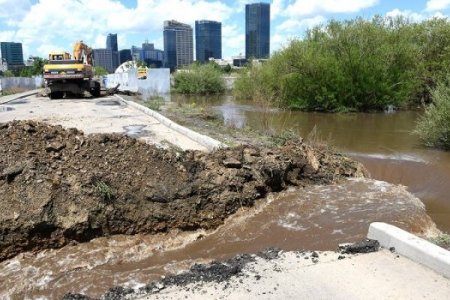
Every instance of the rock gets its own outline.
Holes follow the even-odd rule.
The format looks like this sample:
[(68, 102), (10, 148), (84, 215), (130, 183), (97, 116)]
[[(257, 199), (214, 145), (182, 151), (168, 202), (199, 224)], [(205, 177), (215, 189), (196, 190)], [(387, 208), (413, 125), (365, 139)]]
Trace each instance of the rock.
[(7, 182), (12, 182), (15, 178), (18, 175), (22, 173), (25, 167), (25, 164), (21, 163), (20, 163), (10, 167), (6, 168), (0, 175), (0, 179), (6, 179)]
[(339, 245), (339, 249), (343, 254), (347, 254), (366, 253), (375, 252), (379, 250), (380, 246), (379, 242), (376, 240), (367, 239), (360, 242), (349, 244)]
[(242, 167), (242, 163), (238, 160), (234, 158), (228, 158), (224, 160), (223, 163), (226, 168), (236, 168), (238, 169)]
[(65, 148), (66, 145), (62, 143), (59, 142), (56, 142), (48, 144), (45, 148), (46, 151), (49, 152), (53, 151), (54, 152), (58, 152)]

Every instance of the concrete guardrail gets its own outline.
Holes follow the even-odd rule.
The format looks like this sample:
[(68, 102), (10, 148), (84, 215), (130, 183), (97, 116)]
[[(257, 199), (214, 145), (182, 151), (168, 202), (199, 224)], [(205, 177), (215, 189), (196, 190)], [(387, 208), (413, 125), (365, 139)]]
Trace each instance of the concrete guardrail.
[(14, 100), (26, 97), (37, 94), (42, 90), (40, 89), (34, 89), (36, 90), (32, 90), (20, 93), (4, 96), (0, 96), (0, 104), (4, 104)]
[(450, 279), (450, 252), (434, 244), (405, 231), (399, 228), (389, 224), (378, 222), (370, 224), (368, 235), (368, 238), (378, 240), (381, 246), (388, 249), (393, 247), (395, 248), (395, 252), (412, 260), (418, 263), (428, 267)]
[(227, 148), (226, 145), (208, 136), (204, 135), (182, 126), (178, 124), (158, 113), (144, 106), (133, 101), (129, 101), (124, 99), (118, 95), (114, 95), (119, 99), (126, 104), (131, 106), (158, 120), (159, 122), (172, 129), (180, 133), (197, 142), (208, 149), (210, 151), (221, 148)]

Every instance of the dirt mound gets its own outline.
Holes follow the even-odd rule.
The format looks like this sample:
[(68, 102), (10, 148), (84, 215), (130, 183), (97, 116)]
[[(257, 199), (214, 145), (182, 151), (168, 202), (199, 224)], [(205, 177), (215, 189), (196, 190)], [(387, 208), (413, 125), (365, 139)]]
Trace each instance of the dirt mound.
[(360, 164), (339, 155), (316, 151), (299, 141), (276, 149), (261, 149), (250, 146), (245, 146), (208, 153), (189, 151), (181, 153), (161, 149), (118, 134), (85, 135), (80, 131), (28, 121), (16, 121), (0, 125), (0, 211), (0, 261), (11, 257), (23, 251), (60, 247), (71, 242), (84, 242), (96, 237), (114, 234), (157, 233), (173, 228), (188, 230), (200, 228), (213, 228), (223, 223), (224, 219), (242, 206), (249, 206), (270, 192), (278, 192), (289, 186), (301, 186), (313, 183), (327, 183), (349, 176), (365, 176), (365, 170)]

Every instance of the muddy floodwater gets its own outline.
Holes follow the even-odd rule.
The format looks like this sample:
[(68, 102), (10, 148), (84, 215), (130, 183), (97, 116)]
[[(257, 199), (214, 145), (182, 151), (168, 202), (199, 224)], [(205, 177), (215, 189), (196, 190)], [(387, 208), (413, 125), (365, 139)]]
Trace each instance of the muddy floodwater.
[(243, 127), (247, 126), (271, 133), (280, 133), (286, 130), (292, 130), (300, 136), (307, 138), (313, 131), (322, 140), (328, 143), (340, 151), (363, 163), (371, 174), (372, 178), (391, 183), (405, 185), (408, 190), (425, 203), (427, 212), (441, 231), (450, 232), (450, 152), (431, 149), (423, 147), (416, 136), (412, 134), (417, 120), (421, 113), (420, 111), (403, 111), (388, 113), (358, 113), (340, 114), (318, 113), (292, 112), (280, 111), (246, 103), (239, 103), (229, 96), (211, 99), (197, 98), (176, 98), (175, 101), (190, 103), (194, 102), (198, 105), (208, 106), (223, 115), (225, 125)]
[(315, 249), (320, 250), (335, 250), (339, 243), (350, 242), (361, 239), (366, 235), (369, 223), (375, 221), (386, 221), (411, 231), (423, 233), (433, 229), (432, 221), (426, 214), (422, 203), (404, 188), (379, 181), (364, 179), (351, 179), (339, 185), (319, 186), (311, 186), (304, 189), (295, 189), (261, 200), (255, 207), (241, 210), (215, 231), (207, 232), (181, 233), (173, 232), (166, 235), (148, 236), (115, 236), (108, 238), (100, 238), (87, 243), (66, 247), (56, 250), (47, 250), (37, 254), (25, 253), (4, 262), (0, 263), (0, 299), (11, 297), (35, 299), (40, 297), (51, 299), (59, 298), (68, 292), (81, 292), (91, 296), (98, 297), (110, 287), (118, 285), (137, 288), (159, 278), (165, 274), (174, 274), (189, 267), (193, 262), (205, 262), (215, 259), (225, 259), (240, 253), (253, 253), (272, 246), (287, 250)]
[(209, 106), (223, 115), (225, 124), (237, 127), (249, 126), (270, 132), (292, 130), (304, 138), (315, 128), (321, 138), (328, 141), (339, 150), (364, 163), (372, 175), (372, 179), (350, 179), (338, 185), (321, 185), (289, 190), (259, 201), (255, 207), (241, 209), (215, 231), (173, 232), (163, 235), (114, 236), (96, 239), (91, 242), (38, 253), (24, 253), (0, 263), (0, 299), (58, 299), (68, 292), (83, 293), (97, 298), (111, 287), (117, 285), (137, 288), (166, 274), (173, 274), (186, 269), (193, 263), (228, 258), (239, 253), (257, 252), (269, 247), (277, 247), (287, 250), (313, 249), (318, 250), (334, 250), (339, 243), (350, 242), (366, 237), (369, 223), (376, 221), (388, 222), (410, 231), (424, 233), (434, 229), (433, 220), (441, 230), (450, 232), (450, 166), (450, 154), (421, 147), (416, 137), (411, 134), (418, 112), (404, 112), (368, 114), (350, 114), (340, 115), (315, 113), (285, 112), (236, 103), (231, 97), (222, 97), (215, 99), (171, 99), (175, 101), (195, 101), (199, 105)]

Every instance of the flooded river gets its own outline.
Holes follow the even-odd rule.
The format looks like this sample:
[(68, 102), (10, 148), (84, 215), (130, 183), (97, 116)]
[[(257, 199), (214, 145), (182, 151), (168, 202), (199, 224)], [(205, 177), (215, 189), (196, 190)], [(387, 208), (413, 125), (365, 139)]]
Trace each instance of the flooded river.
[[(288, 112), (264, 109), (252, 105), (235, 103), (232, 97), (223, 97), (215, 100), (212, 107), (223, 115), (225, 123), (233, 126), (240, 127), (248, 126), (270, 132), (282, 132), (286, 130), (292, 130), (302, 137), (307, 137), (311, 132), (316, 131), (320, 138), (333, 146), (338, 150), (362, 162), (371, 173), (372, 178), (396, 184), (401, 184), (405, 186), (426, 205), (427, 211), (437, 225), (440, 230), (450, 232), (450, 152), (431, 149), (423, 147), (416, 136), (412, 134), (417, 119), (420, 113), (413, 111), (405, 111), (390, 113), (361, 113), (339, 114), (292, 112)], [(197, 99), (195, 100), (206, 106), (204, 101)]]
[(68, 292), (86, 293), (90, 296), (97, 297), (116, 284), (137, 288), (166, 274), (177, 273), (189, 267), (193, 263), (227, 258), (240, 253), (256, 252), (272, 246), (288, 250), (314, 249), (319, 250), (334, 250), (339, 243), (354, 241), (362, 238), (367, 234), (368, 226), (372, 221), (385, 221), (414, 232), (423, 233), (434, 229), (433, 220), (443, 231), (450, 231), (450, 184), (450, 154), (422, 148), (415, 137), (410, 134), (417, 116), (416, 112), (404, 112), (389, 114), (356, 114), (338, 115), (313, 113), (281, 112), (234, 103), (231, 98), (223, 98), (208, 104), (224, 116), (225, 123), (238, 127), (248, 126), (280, 132), (290, 128), (302, 136), (307, 136), (315, 127), (325, 140), (329, 139), (336, 148), (363, 162), (372, 174), (373, 179), (352, 179), (338, 185), (312, 186), (302, 189), (294, 189), (260, 200), (255, 207), (242, 209), (217, 230), (208, 232), (202, 231), (186, 233), (172, 232), (165, 235), (149, 236), (117, 236), (96, 239), (91, 242), (38, 253), (24, 253), (12, 259), (0, 263), (0, 299), (56, 299)]

